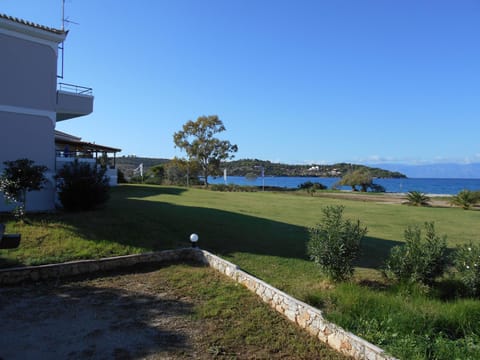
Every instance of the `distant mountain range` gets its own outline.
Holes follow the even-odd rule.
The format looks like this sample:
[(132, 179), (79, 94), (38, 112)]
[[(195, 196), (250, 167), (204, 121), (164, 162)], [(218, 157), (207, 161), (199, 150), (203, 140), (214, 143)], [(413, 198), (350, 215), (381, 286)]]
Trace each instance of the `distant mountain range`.
[(393, 171), (397, 171), (406, 175), (410, 178), (469, 178), (480, 179), (480, 163), (461, 164), (455, 163), (442, 163), (421, 165), (391, 164), (383, 163), (381, 164), (368, 164), (368, 166), (377, 167), (387, 170)]

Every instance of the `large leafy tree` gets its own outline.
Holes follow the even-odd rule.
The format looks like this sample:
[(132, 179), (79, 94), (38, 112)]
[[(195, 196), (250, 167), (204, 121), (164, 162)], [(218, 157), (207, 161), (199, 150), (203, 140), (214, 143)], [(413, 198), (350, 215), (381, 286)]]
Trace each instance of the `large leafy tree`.
[(345, 174), (342, 178), (338, 183), (338, 185), (351, 186), (353, 191), (357, 191), (356, 186), (360, 186), (362, 192), (366, 192), (370, 186), (371, 188), (373, 184), (373, 179), (370, 172), (364, 169), (359, 169)]
[(177, 132), (173, 135), (175, 146), (180, 148), (186, 152), (190, 160), (199, 164), (205, 182), (205, 186), (208, 186), (208, 176), (219, 171), (220, 162), (234, 157), (233, 153), (237, 152), (238, 148), (237, 145), (232, 145), (229, 141), (217, 139), (214, 135), (225, 131), (226, 129), (222, 121), (215, 115), (209, 116), (201, 116), (195, 121), (191, 120), (184, 124), (182, 130)]

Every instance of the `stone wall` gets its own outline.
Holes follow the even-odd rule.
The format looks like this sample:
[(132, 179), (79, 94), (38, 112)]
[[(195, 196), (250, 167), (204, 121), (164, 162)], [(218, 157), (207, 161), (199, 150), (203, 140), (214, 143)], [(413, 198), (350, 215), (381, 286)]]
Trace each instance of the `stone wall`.
[(187, 249), (170, 250), (152, 253), (138, 254), (114, 257), (106, 258), (95, 260), (85, 260), (54, 264), (1, 269), (0, 272), (0, 285), (14, 284), (26, 281), (35, 281), (53, 278), (58, 278), (110, 270), (137, 265), (138, 264), (155, 262), (160, 263), (172, 262), (189, 260), (198, 261), (198, 257), (192, 249), (186, 248)]
[(243, 271), (236, 265), (206, 251), (198, 249), (187, 248), (182, 249), (93, 260), (76, 261), (67, 263), (6, 269), (0, 270), (0, 285), (7, 284), (13, 284), (25, 281), (36, 281), (41, 279), (56, 278), (96, 272), (131, 266), (142, 263), (169, 263), (181, 261), (194, 261), (202, 263), (213, 268), (243, 285), (256, 294), (266, 303), (290, 320), (320, 340), (342, 353), (358, 359), (373, 360), (395, 360), (381, 349), (334, 324), (324, 319), (321, 311), (300, 301), (247, 273)]
[(203, 262), (216, 269), (220, 272), (240, 283), (256, 294), (266, 303), (293, 322), (333, 348), (344, 354), (349, 355), (357, 359), (380, 360), (393, 360), (394, 358), (389, 356), (381, 349), (334, 324), (324, 319), (321, 311), (296, 299), (274, 287), (243, 271), (237, 266), (206, 251), (202, 250), (198, 255), (198, 260)]

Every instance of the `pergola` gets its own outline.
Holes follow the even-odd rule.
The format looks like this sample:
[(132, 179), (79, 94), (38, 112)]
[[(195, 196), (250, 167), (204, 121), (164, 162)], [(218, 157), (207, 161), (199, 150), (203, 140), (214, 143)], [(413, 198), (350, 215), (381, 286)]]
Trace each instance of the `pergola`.
[(88, 158), (94, 158), (97, 162), (99, 152), (101, 155), (108, 154), (113, 154), (113, 168), (116, 164), (116, 153), (121, 151), (121, 149), (93, 143), (83, 141), (79, 138), (68, 134), (57, 131), (55, 131), (55, 139), (56, 153), (57, 157)]

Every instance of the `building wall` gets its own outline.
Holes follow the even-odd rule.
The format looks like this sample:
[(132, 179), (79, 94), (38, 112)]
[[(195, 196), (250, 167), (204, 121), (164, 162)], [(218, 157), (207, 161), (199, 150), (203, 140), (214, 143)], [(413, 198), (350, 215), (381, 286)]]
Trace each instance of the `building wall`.
[[(0, 162), (0, 169), (3, 173), (4, 162), (24, 158), (35, 161), (35, 164), (47, 166), (48, 170), (45, 175), (50, 180), (45, 189), (39, 192), (32, 192), (27, 195), (27, 210), (50, 210), (54, 208), (54, 184), (53, 179), (55, 168), (55, 156), (54, 133), (56, 114), (56, 102), (57, 42), (35, 37), (36, 28), (32, 30), (33, 35), (28, 34), (28, 27), (17, 32), (0, 22)], [(7, 206), (0, 193), (0, 211), (8, 211), (12, 206)]]
[(0, 58), (0, 77), (2, 80), (2, 86), (0, 86), (0, 103), (4, 105), (55, 112), (56, 104), (56, 81), (57, 59), (55, 51), (48, 45), (35, 43), (35, 42), (3, 34), (0, 34), (0, 47), (2, 56)]

